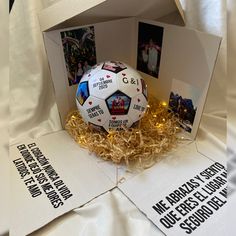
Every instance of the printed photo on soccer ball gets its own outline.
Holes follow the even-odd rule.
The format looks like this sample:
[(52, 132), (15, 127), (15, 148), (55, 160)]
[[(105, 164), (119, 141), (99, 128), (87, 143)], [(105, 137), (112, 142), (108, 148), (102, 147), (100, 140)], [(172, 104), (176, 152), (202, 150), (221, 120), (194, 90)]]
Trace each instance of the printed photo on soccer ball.
[(111, 115), (126, 115), (128, 113), (131, 100), (128, 96), (123, 93), (119, 91), (117, 91), (109, 97), (106, 101), (107, 105)]
[(123, 70), (127, 68), (124, 64), (120, 62), (108, 61), (104, 63), (102, 67), (102, 69), (110, 71), (116, 73), (116, 74)]
[(64, 56), (66, 67), (69, 86), (79, 83), (83, 75), (86, 71), (90, 70), (92, 66), (96, 64), (96, 55), (95, 38), (94, 27), (92, 26), (90, 27), (86, 27), (78, 29), (66, 31), (61, 32), (61, 37), (63, 48)]
[(81, 82), (79, 85), (78, 89), (77, 90), (76, 98), (77, 100), (80, 104), (81, 105), (83, 105), (86, 100), (89, 96), (88, 86), (88, 82)]
[(138, 33), (138, 45), (137, 52), (138, 50), (137, 63), (137, 70), (138, 70), (145, 73), (150, 75), (156, 78), (158, 78), (159, 74), (161, 55), (162, 46), (163, 38), (163, 34), (164, 28), (162, 27), (149, 24), (145, 23), (139, 22)]

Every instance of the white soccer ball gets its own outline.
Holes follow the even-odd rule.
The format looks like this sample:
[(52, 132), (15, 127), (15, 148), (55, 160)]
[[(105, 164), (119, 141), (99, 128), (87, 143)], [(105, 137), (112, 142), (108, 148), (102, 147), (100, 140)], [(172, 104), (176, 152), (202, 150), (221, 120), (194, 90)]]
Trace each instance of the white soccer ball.
[(78, 86), (76, 94), (76, 103), (81, 115), (86, 123), (96, 129), (109, 131), (110, 129), (121, 130), (125, 127), (128, 128), (130, 127), (141, 119), (145, 113), (147, 105), (147, 85), (136, 70), (124, 63), (115, 61), (107, 61), (98, 64), (84, 74)]

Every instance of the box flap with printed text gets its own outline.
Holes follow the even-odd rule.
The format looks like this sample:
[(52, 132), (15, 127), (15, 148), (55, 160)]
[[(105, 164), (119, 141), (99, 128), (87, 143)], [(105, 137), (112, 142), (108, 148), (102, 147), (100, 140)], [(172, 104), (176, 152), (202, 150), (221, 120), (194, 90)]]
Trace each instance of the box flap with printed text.
[(10, 147), (11, 167), (12, 204), (11, 221), (11, 235), (25, 235), (30, 233), (46, 224), (52, 220), (69, 211), (86, 203), (101, 194), (115, 187), (115, 180), (111, 178), (98, 167), (85, 149), (81, 149), (71, 138), (66, 131), (61, 131), (37, 138), (36, 140), (28, 139)]

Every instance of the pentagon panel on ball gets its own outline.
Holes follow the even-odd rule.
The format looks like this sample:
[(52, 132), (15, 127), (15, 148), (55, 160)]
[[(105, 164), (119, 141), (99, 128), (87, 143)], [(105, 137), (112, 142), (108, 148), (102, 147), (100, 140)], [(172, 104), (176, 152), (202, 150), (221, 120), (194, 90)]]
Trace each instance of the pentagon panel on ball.
[(146, 84), (137, 71), (125, 63), (116, 61), (106, 61), (96, 65), (83, 76), (78, 86), (76, 94), (76, 103), (82, 117), (85, 122), (97, 130), (121, 130), (124, 128), (128, 128), (138, 121), (144, 116), (147, 106), (147, 88)]

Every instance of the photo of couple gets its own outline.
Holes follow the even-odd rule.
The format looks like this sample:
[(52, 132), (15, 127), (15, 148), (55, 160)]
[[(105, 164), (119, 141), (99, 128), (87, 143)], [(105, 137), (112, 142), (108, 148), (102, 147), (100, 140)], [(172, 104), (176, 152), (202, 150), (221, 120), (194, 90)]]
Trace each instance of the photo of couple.
[(89, 26), (91, 27), (86, 27), (78, 29), (61, 32), (61, 37), (64, 55), (66, 67), (69, 86), (79, 83), (84, 73), (89, 70), (92, 66), (96, 64), (96, 54), (95, 39), (94, 26)]
[(144, 23), (139, 23), (138, 40), (138, 50), (137, 65), (137, 69), (140, 71), (150, 75), (156, 78), (158, 78), (160, 65), (161, 53), (163, 34), (163, 27), (161, 27)]

